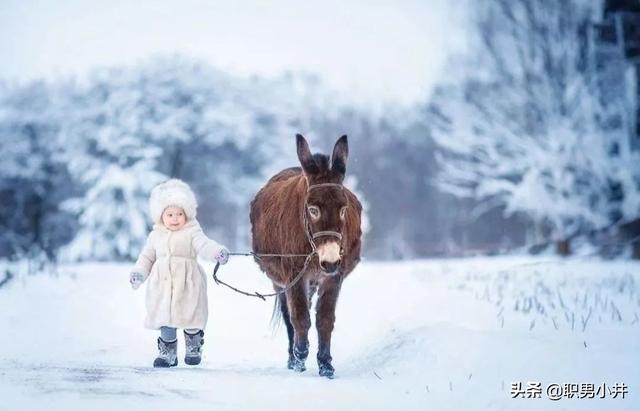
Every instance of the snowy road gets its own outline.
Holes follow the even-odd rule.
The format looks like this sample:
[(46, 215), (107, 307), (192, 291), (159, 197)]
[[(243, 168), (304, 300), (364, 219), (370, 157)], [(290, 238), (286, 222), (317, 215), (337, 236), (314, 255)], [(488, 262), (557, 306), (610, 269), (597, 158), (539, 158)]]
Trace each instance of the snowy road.
[[(150, 409), (265, 410), (277, 409), (336, 410), (513, 409), (640, 410), (640, 264), (628, 262), (545, 261), (522, 258), (487, 258), (464, 260), (415, 261), (400, 263), (362, 263), (344, 284), (338, 308), (333, 351), (336, 380), (318, 378), (315, 360), (315, 332), (311, 333), (311, 350), (305, 374), (296, 374), (286, 369), (286, 336), (283, 328), (273, 333), (269, 325), (273, 303), (243, 297), (210, 283), (210, 317), (202, 365), (190, 368), (182, 363), (183, 341), (179, 345), (180, 366), (169, 370), (153, 369), (156, 333), (142, 328), (144, 288), (134, 293), (128, 286), (128, 266), (119, 264), (89, 264), (63, 267), (57, 277), (45, 275), (17, 278), (0, 290), (0, 327), (5, 332), (0, 350), (0, 410)], [(266, 291), (270, 285), (250, 260), (237, 258), (221, 270), (221, 278), (245, 288)], [(551, 401), (543, 389), (552, 383), (606, 384), (606, 398), (567, 398)], [(541, 398), (511, 398), (511, 383), (541, 382)], [(625, 399), (608, 390), (617, 383), (627, 385)]]

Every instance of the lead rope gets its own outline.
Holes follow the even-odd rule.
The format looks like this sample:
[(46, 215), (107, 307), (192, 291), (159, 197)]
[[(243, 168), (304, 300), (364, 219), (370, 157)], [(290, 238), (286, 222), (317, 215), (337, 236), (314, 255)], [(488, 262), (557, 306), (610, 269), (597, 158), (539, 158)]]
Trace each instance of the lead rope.
[(249, 253), (229, 253), (230, 255), (253, 256), (259, 259), (263, 257), (306, 257), (303, 267), (293, 280), (283, 289), (273, 293), (260, 293), (256, 291), (252, 293), (241, 290), (224, 282), (217, 277), (217, 272), (220, 266), (219, 262), (216, 263), (213, 273), (213, 278), (216, 284), (220, 284), (225, 286), (236, 292), (247, 296), (256, 297), (266, 301), (266, 297), (276, 296), (284, 293), (293, 287), (300, 279), (306, 270), (311, 259), (316, 253), (315, 248), (309, 255), (301, 254), (259, 254), (251, 252)]

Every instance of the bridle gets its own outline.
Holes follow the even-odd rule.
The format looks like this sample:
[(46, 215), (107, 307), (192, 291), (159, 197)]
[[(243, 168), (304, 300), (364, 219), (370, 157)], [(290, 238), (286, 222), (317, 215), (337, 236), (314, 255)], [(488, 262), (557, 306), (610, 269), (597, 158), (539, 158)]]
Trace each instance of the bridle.
[[(309, 242), (312, 248), (312, 252), (315, 252), (317, 247), (316, 246), (314, 240), (320, 237), (327, 236), (331, 236), (337, 238), (340, 245), (340, 254), (343, 255), (343, 250), (342, 243), (343, 235), (339, 232), (330, 230), (320, 231), (313, 233), (311, 232), (311, 228), (307, 216), (307, 211), (308, 203), (306, 198), (303, 205), (303, 221), (305, 232), (307, 236)], [(342, 184), (334, 183), (319, 183), (317, 184), (309, 185), (307, 189), (307, 195), (313, 189), (317, 188), (328, 187), (332, 187), (339, 188), (343, 191), (344, 187)]]

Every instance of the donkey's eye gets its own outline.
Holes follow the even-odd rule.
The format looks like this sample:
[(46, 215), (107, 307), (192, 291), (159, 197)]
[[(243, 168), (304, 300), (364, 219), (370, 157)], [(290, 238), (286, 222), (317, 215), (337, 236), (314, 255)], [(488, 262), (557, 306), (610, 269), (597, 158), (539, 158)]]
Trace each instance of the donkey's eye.
[(340, 214), (339, 214), (341, 219), (344, 219), (346, 214), (346, 211), (347, 207), (345, 206), (340, 209)]
[(315, 219), (318, 219), (320, 216), (320, 209), (316, 206), (308, 206), (308, 210), (311, 217)]

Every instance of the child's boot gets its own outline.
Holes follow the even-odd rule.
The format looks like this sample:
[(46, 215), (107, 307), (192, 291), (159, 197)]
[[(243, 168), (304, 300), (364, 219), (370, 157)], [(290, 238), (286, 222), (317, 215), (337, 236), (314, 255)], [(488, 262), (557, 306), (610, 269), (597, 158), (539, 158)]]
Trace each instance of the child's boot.
[(161, 338), (159, 336), (158, 341), (159, 356), (155, 360), (153, 366), (156, 367), (172, 367), (177, 365), (177, 339), (172, 342), (166, 342)]
[(194, 334), (191, 334), (185, 330), (184, 332), (186, 349), (184, 362), (189, 365), (198, 365), (201, 361), (201, 349), (204, 342), (203, 335), (204, 337), (204, 333), (201, 329)]

